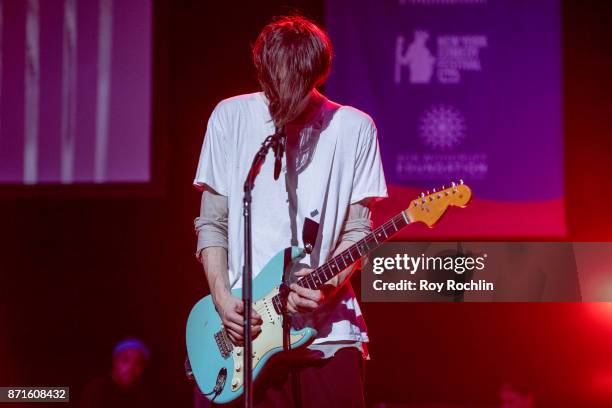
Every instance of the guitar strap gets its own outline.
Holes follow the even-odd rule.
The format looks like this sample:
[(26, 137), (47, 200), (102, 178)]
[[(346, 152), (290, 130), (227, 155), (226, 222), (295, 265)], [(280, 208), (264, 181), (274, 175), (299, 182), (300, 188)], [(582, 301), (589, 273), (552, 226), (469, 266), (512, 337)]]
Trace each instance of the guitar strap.
[(302, 241), (305, 249), (307, 253), (316, 247), (317, 239), (319, 235), (319, 223), (310, 218), (306, 217), (304, 221), (303, 229), (302, 234)]

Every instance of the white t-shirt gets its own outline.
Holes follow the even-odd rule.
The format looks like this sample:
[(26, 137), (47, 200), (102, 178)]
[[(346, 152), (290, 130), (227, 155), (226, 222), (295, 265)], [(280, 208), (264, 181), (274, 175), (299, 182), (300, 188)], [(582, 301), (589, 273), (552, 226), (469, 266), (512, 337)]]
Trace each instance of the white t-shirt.
[[(387, 192), (380, 155), (375, 125), (368, 115), (352, 107), (338, 105), (326, 101), (310, 124), (302, 129), (298, 137), (289, 136), (281, 174), (277, 181), (273, 179), (274, 158), (273, 151), (269, 152), (256, 180), (252, 196), (253, 274), (254, 278), (273, 256), (287, 247), (294, 245), (302, 247), (302, 229), (306, 216), (320, 224), (314, 251), (300, 262), (314, 268), (325, 262), (336, 248), (349, 205), (367, 198), (387, 198)], [(228, 197), (228, 269), (231, 289), (240, 287), (243, 262), (243, 185), (254, 157), (264, 139), (275, 131), (265, 97), (262, 92), (236, 96), (222, 101), (216, 106), (209, 120), (194, 182), (199, 189), (205, 184), (220, 194)], [(302, 318), (319, 331), (314, 344), (351, 341), (368, 342), (366, 326), (352, 288), (348, 281), (333, 298), (326, 300), (316, 312)], [(293, 318), (297, 325), (301, 320)]]

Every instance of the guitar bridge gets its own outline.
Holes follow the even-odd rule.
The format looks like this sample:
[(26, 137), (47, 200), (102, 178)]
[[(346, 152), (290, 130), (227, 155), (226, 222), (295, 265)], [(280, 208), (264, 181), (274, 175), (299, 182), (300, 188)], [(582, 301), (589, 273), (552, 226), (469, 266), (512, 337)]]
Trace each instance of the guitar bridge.
[(233, 345), (227, 336), (226, 332), (223, 329), (214, 334), (215, 340), (219, 350), (223, 358), (226, 359), (229, 357), (233, 349)]

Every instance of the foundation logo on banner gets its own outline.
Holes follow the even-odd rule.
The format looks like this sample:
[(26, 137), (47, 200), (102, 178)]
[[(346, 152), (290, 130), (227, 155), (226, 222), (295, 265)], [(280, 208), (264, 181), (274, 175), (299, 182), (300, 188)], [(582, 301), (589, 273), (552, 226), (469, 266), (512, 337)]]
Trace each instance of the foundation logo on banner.
[(420, 138), (432, 152), (405, 152), (396, 155), (395, 172), (396, 177), (403, 180), (415, 180), (419, 179), (434, 180), (451, 178), (456, 174), (464, 174), (472, 180), (477, 180), (487, 178), (489, 164), (488, 155), (482, 152), (453, 152), (467, 136), (467, 126), (465, 117), (459, 109), (448, 104), (437, 104), (429, 107), (421, 114), (416, 130)]
[(451, 106), (442, 104), (433, 106), (426, 110), (420, 120), (419, 133), (425, 144), (436, 150), (449, 150), (458, 145), (465, 136), (466, 127), (464, 118), (460, 112), (455, 108)]

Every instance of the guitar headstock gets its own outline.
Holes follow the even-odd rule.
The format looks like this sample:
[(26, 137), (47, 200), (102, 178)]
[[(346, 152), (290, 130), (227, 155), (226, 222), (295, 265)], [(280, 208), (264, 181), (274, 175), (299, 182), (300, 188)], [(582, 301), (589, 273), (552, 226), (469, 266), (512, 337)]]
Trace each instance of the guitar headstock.
[(470, 201), (472, 194), (470, 188), (461, 181), (457, 184), (453, 182), (449, 187), (442, 186), (440, 191), (433, 190), (433, 192), (421, 193), (420, 197), (411, 201), (410, 206), (404, 212), (411, 222), (422, 222), (431, 228), (438, 221), (450, 206), (465, 207)]

